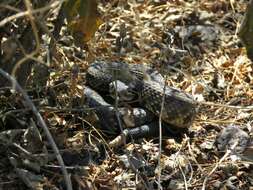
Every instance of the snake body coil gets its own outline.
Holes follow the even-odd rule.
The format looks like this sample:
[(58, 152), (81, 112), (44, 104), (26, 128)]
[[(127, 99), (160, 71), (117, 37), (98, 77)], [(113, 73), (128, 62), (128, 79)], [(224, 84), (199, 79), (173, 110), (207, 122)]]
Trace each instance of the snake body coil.
[(114, 62), (108, 63), (101, 61), (97, 61), (90, 65), (87, 71), (86, 79), (88, 84), (97, 91), (109, 91), (109, 87), (112, 82), (116, 80), (122, 81), (124, 83), (129, 85), (129, 91), (137, 93), (139, 97), (139, 104), (159, 117), (161, 110), (161, 108), (164, 93), (164, 100), (164, 105), (162, 113), (162, 120), (167, 123), (180, 128), (185, 128), (189, 127), (192, 123), (196, 115), (196, 105), (192, 97), (188, 94), (180, 90), (170, 87), (166, 86), (165, 95), (164, 92), (164, 80), (162, 76), (155, 70), (148, 67), (144, 67), (143, 65), (129, 64), (122, 62)]

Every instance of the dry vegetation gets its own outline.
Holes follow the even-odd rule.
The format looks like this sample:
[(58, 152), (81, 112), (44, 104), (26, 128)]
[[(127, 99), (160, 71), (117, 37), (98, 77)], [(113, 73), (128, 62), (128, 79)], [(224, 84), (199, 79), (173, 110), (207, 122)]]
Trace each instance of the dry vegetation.
[[(80, 46), (80, 40), (73, 39), (65, 25), (61, 29), (59, 39), (54, 47), (50, 46), (50, 39), (57, 14), (58, 0), (48, 5), (34, 3), (30, 10), (40, 7), (47, 7), (43, 13), (34, 15), (38, 20), (33, 21), (29, 12), (14, 20), (5, 20), (10, 16), (24, 12), (29, 6), (22, 2), (14, 2), (10, 0), (5, 3), (0, 3), (0, 11), (1, 68), (9, 72), (7, 63), (12, 64), (20, 63), (24, 70), (17, 68), (17, 74), (22, 76), (28, 71), (29, 77), (19, 83), (25, 84), (28, 95), (42, 115), (60, 151), (68, 171), (71, 175), (73, 189), (158, 189), (159, 168), (161, 171), (161, 184), (164, 189), (253, 189), (253, 174), (250, 162), (253, 158), (253, 152), (250, 143), (238, 158), (231, 149), (241, 142), (218, 149), (216, 140), (222, 130), (230, 125), (236, 125), (250, 136), (252, 131), (253, 77), (252, 66), (237, 35), (248, 1), (218, 0), (194, 0), (190, 1), (172, 0), (100, 1), (98, 8), (104, 21), (90, 41)], [(107, 146), (111, 138), (106, 136), (93, 126), (94, 119), (85, 104), (82, 92), (85, 87), (85, 73), (88, 65), (97, 59), (108, 60), (124, 60), (129, 63), (152, 64), (168, 78), (168, 85), (179, 88), (193, 95), (199, 103), (199, 113), (190, 130), (179, 137), (169, 137), (163, 139), (161, 159), (159, 164), (159, 144), (157, 139), (142, 139), (113, 150)], [(0, 167), (0, 189), (65, 189), (65, 181), (46, 135), (40, 127), (38, 121), (26, 105), (19, 93), (15, 93), (8, 87), (2, 87), (0, 93)], [(35, 65), (32, 72), (25, 65)], [(39, 35), (38, 39), (33, 35), (36, 31)], [(23, 36), (27, 29), (29, 37)], [(119, 37), (121, 37), (121, 43), (119, 48)], [(13, 50), (10, 45), (17, 46)]]

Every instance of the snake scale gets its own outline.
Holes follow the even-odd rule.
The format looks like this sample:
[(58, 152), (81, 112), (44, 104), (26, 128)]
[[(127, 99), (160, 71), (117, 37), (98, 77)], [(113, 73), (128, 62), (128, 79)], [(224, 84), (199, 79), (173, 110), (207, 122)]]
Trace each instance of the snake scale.
[[(167, 123), (179, 128), (188, 128), (192, 123), (196, 115), (197, 111), (197, 106), (191, 95), (188, 94), (180, 90), (170, 87), (166, 86), (165, 95), (164, 92), (164, 80), (160, 73), (156, 71), (156, 70), (146, 66), (138, 64), (128, 64), (124, 62), (114, 62), (94, 61), (89, 67), (87, 71), (86, 78), (88, 84), (95, 90), (101, 92), (107, 92), (111, 90), (111, 86), (112, 82), (117, 80), (119, 84), (121, 83), (126, 84), (126, 88), (123, 92), (123, 99), (130, 99), (133, 94), (138, 96), (139, 105), (148, 110), (157, 116), (160, 115), (163, 96), (164, 95), (164, 107), (162, 113), (162, 120)], [(119, 90), (121, 86), (119, 85)]]

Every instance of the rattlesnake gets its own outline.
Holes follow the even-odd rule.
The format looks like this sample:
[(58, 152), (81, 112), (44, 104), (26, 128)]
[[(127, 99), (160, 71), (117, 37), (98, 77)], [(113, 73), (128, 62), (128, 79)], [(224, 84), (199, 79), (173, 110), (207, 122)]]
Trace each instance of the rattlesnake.
[(167, 86), (164, 94), (164, 81), (163, 77), (154, 69), (142, 65), (136, 64), (128, 64), (124, 62), (112, 62), (96, 61), (90, 65), (87, 71), (86, 78), (88, 85), (96, 91), (102, 93), (107, 93), (110, 91), (113, 81), (119, 81), (118, 84), (126, 84), (126, 89), (122, 91), (125, 92), (123, 96), (128, 96), (129, 99), (132, 99), (131, 95), (135, 95), (138, 96), (139, 105), (144, 108), (156, 115), (159, 116), (161, 110), (162, 100), (164, 95), (164, 108), (162, 112), (162, 120), (167, 123), (179, 128), (188, 128), (192, 123), (196, 115), (197, 111), (197, 106), (191, 95), (184, 92), (175, 88), (169, 87)]

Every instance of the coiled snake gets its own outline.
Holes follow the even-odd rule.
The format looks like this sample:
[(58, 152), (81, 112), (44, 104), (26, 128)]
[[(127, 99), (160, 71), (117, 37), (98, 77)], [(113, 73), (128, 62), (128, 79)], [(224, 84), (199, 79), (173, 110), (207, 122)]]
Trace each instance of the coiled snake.
[[(117, 90), (119, 100), (128, 102), (134, 100), (138, 102), (138, 105), (149, 111), (155, 115), (159, 116), (164, 95), (164, 105), (161, 117), (164, 122), (177, 128), (188, 128), (192, 123), (196, 115), (197, 106), (191, 95), (180, 90), (167, 86), (164, 93), (164, 78), (156, 70), (142, 65), (134, 64), (129, 64), (122, 62), (112, 62), (96, 61), (89, 66), (86, 75), (86, 80), (89, 86), (97, 92), (100, 92), (101, 95), (107, 94), (111, 91)], [(97, 96), (89, 90), (86, 94), (91, 99)], [(115, 86), (115, 81), (117, 81), (117, 89)], [(99, 101), (96, 104), (97, 107), (99, 105)], [(109, 113), (109, 110), (105, 111)], [(104, 102), (103, 104), (108, 105)], [(105, 115), (101, 117), (106, 117)]]
[[(160, 115), (163, 93), (163, 79), (155, 70), (149, 69), (145, 71), (140, 71), (143, 69), (141, 65), (127, 64), (123, 62), (114, 62), (110, 63), (100, 62), (93, 62), (88, 69), (86, 78), (89, 85), (94, 89), (98, 91), (109, 91), (112, 81), (117, 80), (121, 81), (130, 85), (127, 91), (136, 92), (139, 97), (140, 105), (152, 112), (156, 115)], [(191, 96), (181, 91), (171, 87), (166, 87), (165, 95), (164, 108), (162, 115), (162, 120), (168, 123), (178, 127), (185, 128), (190, 126), (196, 114), (196, 105), (193, 100)], [(146, 75), (153, 76), (147, 79), (143, 76), (142, 72), (147, 72)]]

